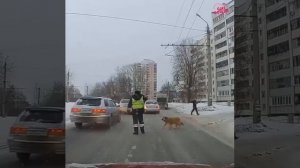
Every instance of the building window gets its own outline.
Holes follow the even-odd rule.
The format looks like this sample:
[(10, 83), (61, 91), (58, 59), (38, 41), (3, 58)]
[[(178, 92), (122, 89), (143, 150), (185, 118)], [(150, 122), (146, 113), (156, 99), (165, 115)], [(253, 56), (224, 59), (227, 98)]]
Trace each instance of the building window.
[(225, 22), (223, 22), (223, 23), (215, 27), (214, 30), (216, 32), (225, 27)]
[(300, 103), (300, 94), (295, 94), (294, 97), (295, 95), (294, 99), (295, 97), (295, 105), (299, 105)]
[(267, 52), (268, 56), (272, 56), (275, 55), (289, 51), (289, 41), (286, 41), (281, 43), (268, 47)]
[(226, 19), (226, 24), (228, 24), (234, 21), (234, 16), (229, 17), (231, 18)]
[(284, 59), (286, 60), (277, 61), (272, 63), (271, 62), (269, 66), (270, 68), (270, 72), (275, 72), (281, 70), (290, 68), (290, 61), (289, 59)]
[(300, 85), (300, 75), (298, 75), (294, 77), (295, 83), (295, 85)]
[(227, 41), (226, 40), (224, 41), (219, 43), (214, 47), (217, 49), (221, 48), (227, 45)]
[(287, 88), (291, 86), (291, 77), (284, 77), (282, 78), (270, 79), (270, 89), (285, 88)]
[(291, 29), (294, 30), (300, 28), (300, 17), (292, 20), (291, 21)]
[(226, 60), (216, 63), (216, 68), (219, 68), (224, 67), (228, 65), (228, 60)]
[(226, 31), (224, 31), (221, 33), (216, 35), (215, 37), (215, 41), (216, 41), (222, 38), (226, 37)]
[(293, 65), (294, 67), (299, 66), (300, 66), (300, 55), (296, 56), (294, 56), (293, 59)]
[(229, 48), (229, 54), (235, 53), (234, 52), (234, 47), (230, 47), (232, 48)]
[(295, 48), (300, 47), (300, 37), (296, 37), (298, 38), (294, 38), (292, 43), (294, 44), (292, 45), (294, 49)]
[(284, 24), (282, 25), (277, 27), (269, 30), (267, 32), (267, 37), (268, 39), (272, 39), (278, 37), (287, 33), (288, 33), (288, 24)]
[(224, 14), (220, 14), (222, 15), (219, 15), (213, 19), (213, 22), (214, 24), (218, 22), (224, 18)]
[(233, 74), (234, 74), (234, 68), (230, 68), (230, 73)]
[(219, 77), (225, 76), (229, 74), (228, 71), (229, 70), (222, 70), (224, 71), (220, 71), (216, 73), (216, 76)]
[(268, 23), (272, 22), (281, 18), (285, 16), (286, 16), (287, 12), (287, 11), (286, 7), (284, 7), (271, 13), (266, 16), (267, 22)]
[(222, 51), (216, 54), (216, 59), (218, 59), (228, 55), (228, 54), (227, 50), (223, 51)]
[(272, 102), (272, 105), (276, 105), (274, 106), (279, 105), (290, 105), (291, 103), (291, 97), (289, 96), (275, 96), (271, 98)]
[(217, 85), (218, 87), (227, 86), (229, 85), (229, 80), (220, 80), (222, 81), (217, 81)]
[(266, 97), (265, 96), (265, 91), (262, 91), (261, 94), (262, 94), (262, 98)]
[(264, 85), (264, 78), (262, 78), (261, 81), (261, 85)]
[(274, 5), (274, 4), (282, 1), (283, 0), (266, 0), (265, 3), (266, 1), (265, 6), (268, 7)]

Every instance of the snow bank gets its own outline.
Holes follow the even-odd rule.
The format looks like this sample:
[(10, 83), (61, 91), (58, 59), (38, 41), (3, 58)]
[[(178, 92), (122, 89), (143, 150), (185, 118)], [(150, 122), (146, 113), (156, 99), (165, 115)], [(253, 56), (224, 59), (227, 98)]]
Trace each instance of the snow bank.
[[(236, 133), (241, 134), (243, 134), (243, 136), (250, 136), (255, 139), (255, 135), (264, 136), (271, 136), (280, 134), (281, 135), (295, 135), (300, 133), (300, 125), (296, 120), (294, 124), (287, 123), (287, 116), (273, 117), (269, 117), (263, 116), (261, 119), (261, 123), (257, 123), (257, 124), (252, 123), (252, 117), (245, 117), (237, 118), (235, 119), (235, 123)], [(260, 134), (255, 134), (255, 133), (259, 133)]]
[[(214, 103), (213, 106), (207, 106), (207, 103), (198, 103), (197, 105), (198, 111), (200, 114), (201, 115), (214, 115), (222, 113), (233, 113), (234, 109), (234, 105), (230, 106), (224, 105), (227, 103)], [(187, 114), (191, 114), (192, 107), (192, 103), (169, 103), (169, 107), (171, 108), (175, 108), (179, 113)], [(196, 112), (192, 113), (195, 114), (196, 114)]]

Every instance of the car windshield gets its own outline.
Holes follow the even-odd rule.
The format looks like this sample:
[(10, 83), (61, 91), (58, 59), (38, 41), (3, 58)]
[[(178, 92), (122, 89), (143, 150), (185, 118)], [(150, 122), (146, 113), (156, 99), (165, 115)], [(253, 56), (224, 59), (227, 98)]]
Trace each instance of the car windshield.
[(157, 104), (157, 102), (155, 101), (147, 101), (146, 104)]
[(32, 122), (49, 123), (59, 123), (63, 122), (63, 118), (64, 112), (61, 110), (45, 110), (42, 109), (38, 110), (27, 110), (22, 113), (20, 117), (20, 121), (25, 122)]
[(122, 99), (120, 103), (129, 103), (129, 99)]
[(79, 99), (76, 104), (76, 105), (80, 105), (95, 106), (100, 106), (101, 104), (101, 98), (97, 98), (99, 99)]

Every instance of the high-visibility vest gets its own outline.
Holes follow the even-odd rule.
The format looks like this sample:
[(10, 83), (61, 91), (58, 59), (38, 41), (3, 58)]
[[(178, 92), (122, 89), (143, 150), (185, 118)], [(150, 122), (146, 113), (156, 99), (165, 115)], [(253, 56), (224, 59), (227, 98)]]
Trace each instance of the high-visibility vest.
[(140, 100), (136, 100), (132, 98), (132, 109), (143, 109), (144, 107), (143, 95)]

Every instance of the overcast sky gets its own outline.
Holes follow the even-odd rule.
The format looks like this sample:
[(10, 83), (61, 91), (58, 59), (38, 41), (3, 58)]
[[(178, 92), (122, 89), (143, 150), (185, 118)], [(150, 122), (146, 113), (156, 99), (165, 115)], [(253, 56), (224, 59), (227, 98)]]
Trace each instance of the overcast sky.
[[(13, 65), (12, 70), (7, 72), (7, 87), (12, 84), (18, 89), (24, 93), (30, 103), (35, 103), (35, 97), (36, 87), (41, 87), (41, 97), (47, 90), (51, 89), (54, 82), (64, 82), (65, 78), (65, 22), (64, 15), (65, 11), (64, 2), (60, 0), (47, 0), (43, 1), (39, 0), (28, 0), (24, 1), (16, 0), (0, 0), (0, 51), (4, 56), (8, 56), (8, 62)], [(2, 63), (0, 66), (2, 68)]]
[[(156, 22), (180, 26), (190, 27), (201, 30), (199, 31), (191, 31), (184, 29), (158, 25), (106, 18), (66, 14), (66, 64), (73, 74), (71, 82), (82, 90), (84, 90), (86, 84), (92, 87), (97, 82), (106, 81), (110, 76), (114, 74), (117, 67), (124, 65), (142, 61), (144, 59), (150, 59), (156, 62), (158, 66), (158, 89), (160, 89), (161, 85), (168, 80), (172, 81), (172, 69), (171, 58), (163, 55), (171, 51), (172, 47), (165, 48), (160, 46), (161, 44), (176, 43), (178, 40), (182, 30), (181, 40), (187, 37), (191, 37), (195, 40), (199, 39), (205, 35), (206, 24), (201, 19), (196, 17), (197, 12), (211, 24), (212, 20), (211, 13), (216, 3), (229, 2), (229, 0), (132, 0), (66, 0), (66, 13), (78, 13), (100, 15), (119, 17)], [(193, 5), (188, 16), (192, 2)], [(184, 23), (187, 16), (186, 25)], [(203, 4), (200, 10), (202, 2)]]

